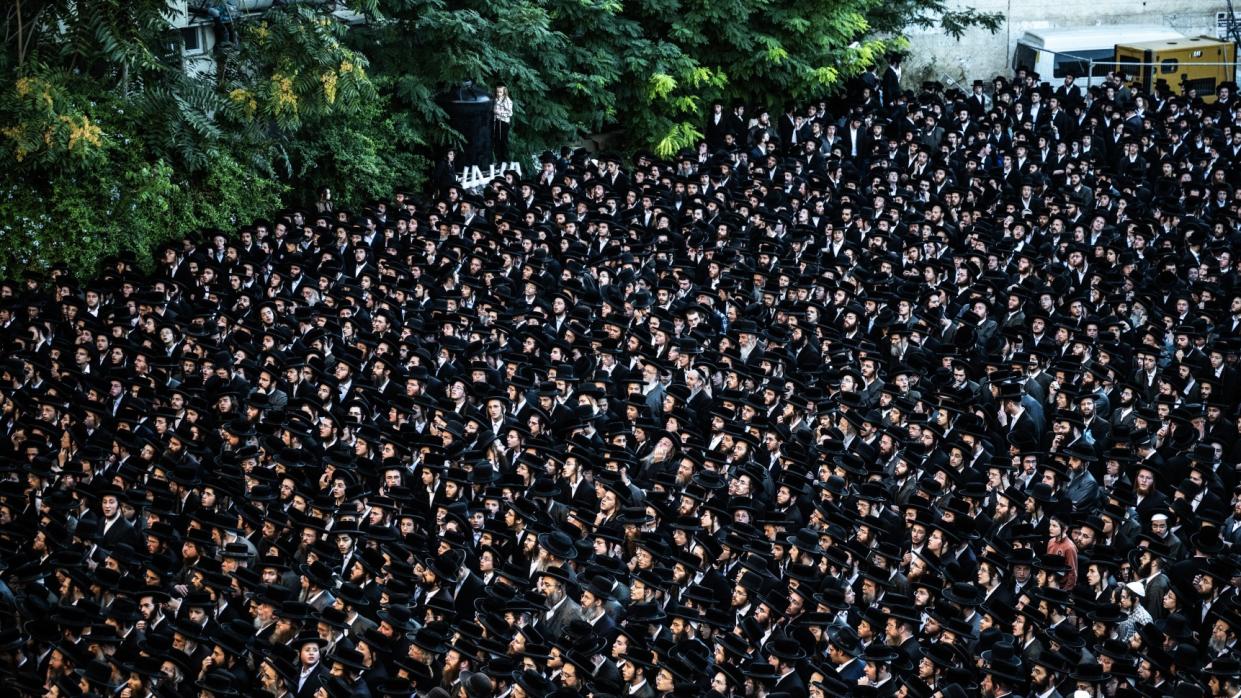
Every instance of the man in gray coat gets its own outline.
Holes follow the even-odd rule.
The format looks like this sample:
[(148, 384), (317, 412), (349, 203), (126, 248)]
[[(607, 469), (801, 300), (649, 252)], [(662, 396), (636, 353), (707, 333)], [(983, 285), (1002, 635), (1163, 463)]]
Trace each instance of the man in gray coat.
[(568, 588), (573, 579), (564, 568), (559, 566), (552, 566), (538, 574), (538, 590), (545, 595), (548, 608), (537, 620), (536, 625), (544, 637), (554, 638), (560, 637), (569, 623), (575, 620), (581, 621), (585, 620), (581, 607), (568, 593)]

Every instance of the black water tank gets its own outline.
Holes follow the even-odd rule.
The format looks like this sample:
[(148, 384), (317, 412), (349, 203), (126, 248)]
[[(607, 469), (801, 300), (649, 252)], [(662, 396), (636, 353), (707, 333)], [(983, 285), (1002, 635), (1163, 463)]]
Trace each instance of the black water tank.
[(464, 137), (465, 141), (459, 162), (464, 166), (478, 165), (483, 166), (491, 164), (491, 128), (493, 101), (487, 91), (470, 81), (464, 81), (462, 84), (448, 91), (442, 98), (441, 103), (449, 115), (450, 125)]

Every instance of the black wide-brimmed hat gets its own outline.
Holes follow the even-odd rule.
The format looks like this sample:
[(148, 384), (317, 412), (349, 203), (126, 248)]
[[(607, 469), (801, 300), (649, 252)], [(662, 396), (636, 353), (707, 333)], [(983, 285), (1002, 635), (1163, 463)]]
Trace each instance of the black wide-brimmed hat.
[(578, 552), (573, 540), (567, 533), (559, 530), (547, 533), (538, 534), (538, 544), (554, 556), (563, 560), (573, 560), (577, 558)]
[(764, 653), (790, 662), (796, 662), (806, 656), (805, 650), (795, 638), (782, 634), (774, 634), (763, 647)]

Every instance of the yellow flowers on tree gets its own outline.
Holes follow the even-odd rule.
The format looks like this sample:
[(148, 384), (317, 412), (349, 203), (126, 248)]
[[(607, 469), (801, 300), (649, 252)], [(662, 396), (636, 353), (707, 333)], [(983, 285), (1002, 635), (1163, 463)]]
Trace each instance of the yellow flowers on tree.
[(30, 166), (55, 165), (59, 167), (72, 167), (88, 158), (100, 155), (106, 136), (98, 121), (93, 121), (87, 111), (88, 105), (78, 103), (70, 90), (52, 76), (26, 75), (14, 81), (4, 103), (9, 107), (5, 126), (0, 127), (0, 148), (10, 153), (15, 161)]

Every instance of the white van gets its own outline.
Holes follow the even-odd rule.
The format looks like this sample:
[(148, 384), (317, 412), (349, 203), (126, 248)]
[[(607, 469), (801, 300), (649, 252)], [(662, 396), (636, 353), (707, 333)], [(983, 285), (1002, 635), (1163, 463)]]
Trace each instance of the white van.
[(1033, 30), (1026, 32), (1018, 41), (1013, 56), (1012, 66), (1014, 70), (1023, 66), (1039, 74), (1041, 80), (1055, 86), (1061, 84), (1065, 76), (1071, 73), (1077, 77), (1076, 83), (1083, 89), (1102, 82), (1114, 68), (1115, 44), (1176, 39), (1184, 38), (1183, 34), (1172, 29), (1153, 25), (1112, 25), (1084, 28)]

